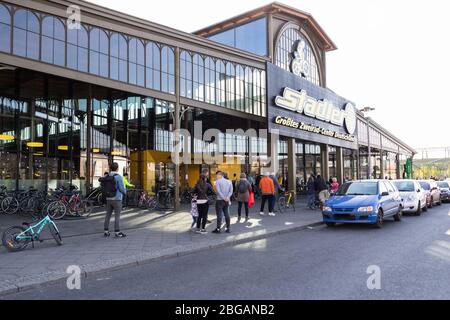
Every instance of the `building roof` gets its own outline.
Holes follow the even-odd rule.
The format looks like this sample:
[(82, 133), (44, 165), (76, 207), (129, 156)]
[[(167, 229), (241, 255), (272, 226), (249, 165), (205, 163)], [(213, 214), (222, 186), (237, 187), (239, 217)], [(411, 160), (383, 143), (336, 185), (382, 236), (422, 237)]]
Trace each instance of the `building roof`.
[(234, 26), (240, 25), (271, 13), (279, 13), (284, 14), (303, 20), (314, 30), (321, 41), (325, 51), (332, 51), (338, 48), (311, 14), (278, 2), (274, 2), (267, 5), (244, 13), (213, 25), (194, 32), (194, 34), (204, 37), (208, 37), (209, 36), (230, 28)]

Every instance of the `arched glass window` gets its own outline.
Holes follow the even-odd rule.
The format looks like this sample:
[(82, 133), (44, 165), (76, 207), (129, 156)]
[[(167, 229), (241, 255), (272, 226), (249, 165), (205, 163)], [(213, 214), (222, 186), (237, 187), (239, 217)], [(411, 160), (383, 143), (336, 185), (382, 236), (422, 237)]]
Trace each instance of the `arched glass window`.
[(127, 40), (124, 35), (119, 34), (115, 33), (111, 35), (110, 44), (110, 77), (115, 80), (123, 81), (124, 82), (128, 82), (128, 45)]
[(129, 83), (141, 86), (145, 86), (145, 56), (144, 45), (142, 41), (135, 38), (131, 38), (129, 42)]
[(0, 42), (0, 51), (10, 53), (11, 49), (11, 34), (10, 36), (11, 28), (11, 16), (9, 11), (7, 7), (1, 4), (0, 5), (0, 39), (2, 39)]
[(25, 57), (37, 60), (39, 59), (39, 41), (40, 27), (38, 18), (35, 14), (27, 10), (21, 9), (15, 12), (14, 19), (13, 50), (14, 54)]
[(192, 58), (189, 52), (182, 51), (180, 57), (180, 92), (181, 96), (192, 99), (193, 97), (193, 67)]
[(217, 60), (216, 65), (216, 103), (221, 106), (226, 106), (226, 72), (225, 63), (221, 60)]
[(266, 71), (262, 70), (261, 73), (261, 100), (260, 98), (261, 104), (261, 116), (266, 117), (267, 115), (267, 111), (266, 92)]
[(259, 70), (255, 69), (254, 71), (253, 69), (253, 114), (257, 115), (261, 115), (261, 94), (262, 96), (261, 87), (261, 74)]
[(215, 63), (213, 59), (209, 57), (208, 56), (205, 60), (205, 102), (212, 104), (216, 104), (215, 97)]
[[(283, 32), (278, 42), (276, 49), (276, 65), (285, 70), (290, 72), (294, 71), (293, 67), (297, 67), (296, 72), (309, 81), (317, 85), (320, 85), (319, 69), (314, 52), (308, 40), (301, 32), (294, 28), (289, 28)], [(293, 65), (293, 62), (297, 62), (297, 65)]]
[(94, 28), (90, 30), (89, 44), (90, 42), (89, 55), (89, 61), (90, 59), (89, 68), (89, 72), (104, 77), (109, 77), (109, 67), (108, 63), (109, 55), (109, 41), (107, 33), (103, 30), (98, 28)]
[(42, 23), (42, 31), (41, 42), (42, 40), (41, 60), (45, 62), (62, 66), (65, 66), (65, 52), (66, 36), (65, 27), (62, 21), (56, 18), (47, 16), (44, 19)]
[(228, 108), (235, 109), (235, 68), (233, 64), (229, 62), (226, 66), (226, 105)]
[(88, 72), (88, 33), (85, 27), (83, 26), (79, 29), (67, 29), (67, 67), (76, 70), (84, 72)]
[(245, 71), (245, 112), (248, 113), (253, 113), (253, 73), (251, 68), (247, 67)]
[(149, 42), (146, 47), (146, 87), (152, 89), (157, 90), (161, 90), (161, 52), (159, 46), (155, 43)]
[(240, 66), (239, 64), (236, 68), (236, 109), (239, 111), (244, 111), (245, 102), (244, 97), (245, 99), (245, 72), (244, 67)]
[(161, 88), (162, 91), (173, 94), (175, 93), (175, 65), (174, 67), (175, 61), (174, 52), (172, 48), (167, 47), (163, 47), (162, 50), (161, 64), (162, 68), (161, 79), (162, 79)]
[(205, 67), (203, 57), (198, 54), (195, 54), (193, 58), (193, 96), (194, 100), (203, 101), (205, 101)]

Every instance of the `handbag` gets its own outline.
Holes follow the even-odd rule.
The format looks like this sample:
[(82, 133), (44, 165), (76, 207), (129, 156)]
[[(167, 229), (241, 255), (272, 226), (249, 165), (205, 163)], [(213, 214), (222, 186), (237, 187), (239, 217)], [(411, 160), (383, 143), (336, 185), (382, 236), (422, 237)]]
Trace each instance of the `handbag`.
[(248, 208), (250, 209), (254, 206), (255, 202), (255, 194), (252, 192), (250, 192), (249, 195)]

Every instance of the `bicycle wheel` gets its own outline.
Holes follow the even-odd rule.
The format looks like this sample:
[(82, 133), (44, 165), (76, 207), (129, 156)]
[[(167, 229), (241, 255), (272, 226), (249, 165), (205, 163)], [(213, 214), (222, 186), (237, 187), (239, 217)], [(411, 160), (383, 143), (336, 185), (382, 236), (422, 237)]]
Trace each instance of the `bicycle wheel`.
[(30, 243), (31, 239), (17, 239), (17, 236), (27, 230), (25, 228), (16, 226), (17, 227), (12, 227), (7, 229), (3, 234), (2, 239), (2, 243), (3, 245), (8, 251), (13, 252), (18, 252), (24, 250), (28, 245)]
[(60, 233), (58, 229), (53, 221), (50, 221), (48, 225), (51, 233), (54, 239), (59, 246), (63, 245), (63, 241)]
[(66, 215), (67, 211), (67, 210), (66, 206), (62, 203), (58, 201), (56, 201), (51, 203), (50, 203), (47, 209), (47, 213), (50, 218), (54, 220), (61, 220)]
[(147, 207), (148, 205), (148, 209), (153, 210), (155, 210), (157, 208), (158, 204), (158, 202), (156, 198), (154, 198), (149, 201)]
[(15, 197), (9, 196), (2, 200), (1, 207), (4, 213), (11, 215), (17, 213), (20, 207), (20, 205), (18, 201)]
[(286, 197), (283, 196), (278, 199), (278, 207), (281, 213), (285, 210), (287, 206), (287, 202)]
[(87, 218), (91, 215), (93, 207), (92, 201), (84, 200), (79, 203), (77, 212), (79, 216)]

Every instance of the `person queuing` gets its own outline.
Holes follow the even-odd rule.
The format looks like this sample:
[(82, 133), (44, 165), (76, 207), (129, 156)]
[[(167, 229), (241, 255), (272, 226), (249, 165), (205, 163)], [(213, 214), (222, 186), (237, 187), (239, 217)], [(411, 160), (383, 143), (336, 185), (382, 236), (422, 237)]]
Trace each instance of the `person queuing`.
[(249, 202), (250, 192), (252, 192), (252, 188), (251, 184), (247, 179), (246, 173), (242, 173), (239, 181), (236, 181), (235, 185), (235, 189), (237, 194), (238, 208), (238, 223), (240, 223), (242, 218), (242, 206), (246, 207), (245, 208), (246, 219), (245, 222), (249, 222)]
[(316, 209), (314, 207), (314, 206), (316, 198), (315, 179), (315, 175), (311, 174), (308, 180), (307, 185), (307, 207), (312, 210)]
[(260, 215), (263, 216), (265, 215), (264, 211), (265, 207), (265, 203), (268, 202), (269, 210), (269, 216), (275, 216), (274, 212), (275, 202), (275, 194), (276, 194), (274, 181), (271, 177), (269, 173), (266, 173), (264, 177), (261, 180), (259, 186), (262, 196), (262, 201), (261, 206)]
[(337, 178), (333, 178), (331, 184), (330, 188), (330, 192), (333, 194), (336, 194), (338, 191), (340, 186), (338, 182)]
[(222, 222), (222, 218), (224, 215), (226, 222), (226, 233), (231, 233), (231, 220), (229, 210), (231, 203), (231, 199), (233, 195), (233, 187), (232, 182), (225, 178), (225, 174), (221, 172), (217, 172), (216, 176), (217, 178), (216, 185), (217, 197), (216, 206), (217, 224), (217, 228), (212, 232), (216, 234), (221, 234)]
[(325, 202), (329, 197), (329, 193), (327, 184), (324, 178), (320, 175), (319, 174), (316, 178), (315, 183), (315, 187), (316, 193), (317, 193), (322, 207), (325, 203)]
[(196, 222), (197, 224), (197, 233), (202, 235), (206, 234), (206, 225), (208, 222), (209, 205), (209, 201), (208, 196), (211, 195), (215, 195), (214, 189), (210, 183), (208, 183), (206, 175), (201, 175), (201, 176), (196, 185), (193, 192), (196, 196), (196, 202), (198, 213), (198, 217)]

